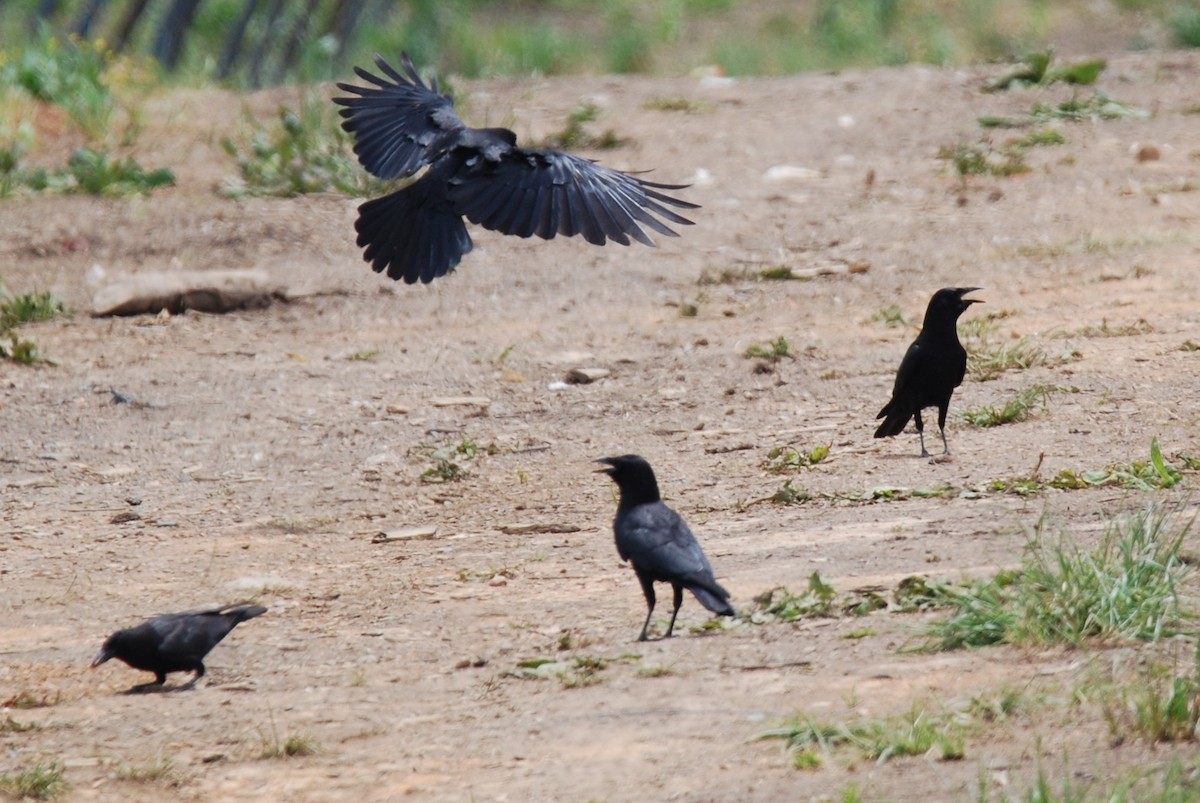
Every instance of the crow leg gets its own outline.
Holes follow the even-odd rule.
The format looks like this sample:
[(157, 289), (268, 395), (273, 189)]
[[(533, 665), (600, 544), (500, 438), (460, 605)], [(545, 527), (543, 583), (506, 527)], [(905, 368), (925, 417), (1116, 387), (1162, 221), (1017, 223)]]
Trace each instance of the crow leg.
[(191, 681), (186, 684), (183, 688), (189, 689), (194, 688), (199, 679), (205, 675), (206, 670), (202, 662), (198, 662), (190, 669), (194, 670), (195, 674)]
[(668, 638), (672, 636), (673, 629), (678, 612), (681, 607), (683, 599), (683, 586), (677, 583), (673, 583), (673, 613), (666, 633), (664, 638)]
[(165, 683), (166, 679), (166, 674), (161, 672), (156, 672), (156, 680), (145, 683), (136, 685), (127, 690), (124, 694), (141, 694), (156, 688), (162, 687)]
[(650, 621), (656, 602), (656, 597), (653, 585), (653, 579), (646, 575), (639, 574), (638, 578), (641, 584), (646, 601), (648, 605), (648, 613), (641, 632), (638, 641), (646, 641)]
[(914, 414), (914, 422), (920, 438), (921, 453), (921, 457), (926, 458), (930, 457), (924, 443), (923, 432), (923, 422), (919, 408)]
[(944, 448), (944, 454), (951, 454), (945, 432), (945, 424), (947, 416), (948, 405), (939, 407), (939, 412), (938, 421)]

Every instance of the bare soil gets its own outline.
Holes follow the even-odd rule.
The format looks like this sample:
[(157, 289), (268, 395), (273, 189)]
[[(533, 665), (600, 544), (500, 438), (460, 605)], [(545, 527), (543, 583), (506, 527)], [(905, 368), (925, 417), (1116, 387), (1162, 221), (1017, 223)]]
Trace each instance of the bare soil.
[[(0, 203), (0, 273), (9, 292), (54, 291), (77, 312), (71, 319), (21, 328), (56, 366), (0, 365), (0, 608), (0, 716), (39, 726), (23, 733), (0, 727), (0, 774), (58, 760), (75, 800), (836, 800), (853, 783), (868, 800), (974, 800), (979, 783), (1018, 796), (1038, 770), (1080, 785), (1164, 764), (1174, 752), (1134, 738), (1114, 747), (1099, 709), (1053, 704), (971, 730), (961, 761), (928, 756), (876, 762), (839, 749), (813, 771), (796, 770), (780, 743), (754, 738), (799, 713), (850, 723), (925, 708), (950, 711), (1015, 689), (1060, 702), (1102, 662), (1136, 661), (1137, 649), (908, 652), (931, 615), (891, 613), (703, 630), (708, 615), (689, 597), (674, 639), (635, 643), (645, 609), (635, 578), (612, 546), (613, 487), (591, 461), (606, 455), (639, 452), (655, 466), (666, 498), (690, 522), (740, 609), (776, 585), (803, 591), (814, 571), (840, 591), (894, 587), (902, 578), (986, 576), (1014, 562), (1041, 515), (1084, 535), (1147, 500), (1119, 486), (1018, 496), (983, 490), (992, 481), (1146, 461), (1153, 436), (1168, 455), (1199, 453), (1200, 355), (1182, 346), (1200, 341), (1200, 144), (1196, 100), (1200, 54), (1152, 52), (1113, 57), (1099, 88), (1149, 113), (1148, 118), (1059, 124), (1067, 144), (1028, 150), (1029, 174), (959, 181), (938, 148), (980, 140), (979, 114), (1015, 115), (1072, 96), (1070, 86), (981, 94), (989, 69), (905, 68), (706, 85), (695, 79), (581, 78), (463, 82), (463, 114), (476, 124), (511, 124), (525, 142), (554, 133), (584, 98), (599, 103), (623, 147), (588, 155), (666, 181), (690, 182), (696, 223), (654, 249), (521, 240), (472, 229), (478, 246), (454, 274), (427, 287), (398, 286), (370, 272), (353, 243), (354, 201), (335, 196), (233, 201), (211, 191), (235, 169), (218, 142), (238, 127), (243, 101), (268, 111), (291, 94), (175, 91), (151, 98), (137, 156), (145, 167), (175, 167), (179, 186), (140, 200), (22, 197)], [(874, 419), (931, 292), (948, 285), (984, 287), (965, 319), (999, 312), (998, 338), (1033, 338), (1048, 363), (960, 387), (948, 425), (952, 459), (920, 460), (915, 433), (874, 441)], [(132, 696), (119, 692), (148, 678), (116, 662), (87, 669), (104, 636), (153, 614), (251, 598), (271, 608), (214, 649), (198, 688)], [(102, 319), (87, 315), (97, 282), (141, 270), (266, 268), (294, 297), (259, 311)], [(998, 402), (1037, 382), (1062, 387), (1031, 421), (989, 429), (968, 427), (956, 412)], [(431, 448), (477, 444), (460, 481), (426, 483)], [(779, 476), (765, 468), (772, 447), (832, 447), (817, 467)], [(537, 659), (601, 664), (596, 672), (536, 677), (519, 665)], [(782, 335), (795, 355), (765, 371), (743, 353)], [(776, 266), (834, 271), (808, 281), (754, 281), (754, 272)], [(266, 759), (262, 752), (295, 736), (314, 743), (313, 755)], [(787, 479), (814, 497), (787, 507), (767, 501)], [(436, 526), (432, 537), (375, 543), (378, 533)], [(576, 366), (610, 370), (592, 385), (562, 382)], [(911, 325), (888, 328), (876, 314), (894, 303)], [(690, 111), (653, 108), (671, 97), (691, 100)], [(782, 164), (806, 169), (772, 181), (767, 171)], [(934, 491), (940, 495), (869, 493), (882, 488)], [(1023, 132), (992, 131), (996, 148)]]

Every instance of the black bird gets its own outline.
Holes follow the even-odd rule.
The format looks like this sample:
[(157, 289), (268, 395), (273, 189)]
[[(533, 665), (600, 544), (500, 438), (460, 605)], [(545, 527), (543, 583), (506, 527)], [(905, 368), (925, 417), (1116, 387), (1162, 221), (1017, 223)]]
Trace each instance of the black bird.
[(944, 288), (936, 292), (930, 301), (925, 314), (922, 329), (905, 354), (897, 374), (892, 397), (876, 417), (885, 419), (875, 433), (874, 438), (894, 436), (902, 431), (910, 419), (914, 419), (920, 438), (922, 457), (930, 457), (924, 443), (921, 410), (935, 405), (938, 409), (938, 423), (946, 454), (950, 453), (945, 432), (945, 425), (948, 408), (954, 389), (960, 385), (965, 375), (967, 355), (957, 336), (957, 319), (973, 303), (983, 303), (977, 299), (965, 299), (964, 295), (982, 288), (968, 287), (964, 288)]
[(139, 692), (164, 684), (168, 673), (194, 670), (195, 676), (186, 686), (193, 686), (205, 673), (203, 659), (237, 624), (267, 612), (267, 607), (247, 604), (235, 604), (216, 609), (161, 615), (153, 618), (137, 626), (116, 632), (107, 638), (92, 664), (93, 668), (113, 658), (117, 658), (134, 668), (155, 673), (155, 681), (131, 687), (130, 692)]
[(356, 66), (354, 72), (371, 86), (338, 83), (338, 88), (355, 96), (333, 98), (345, 120), (341, 127), (354, 135), (357, 159), (370, 174), (383, 179), (409, 178), (428, 166), (425, 174), (396, 192), (361, 204), (356, 224), (357, 242), (373, 269), (399, 281), (428, 283), (454, 269), (473, 245), (462, 217), (493, 231), (527, 238), (535, 234), (544, 239), (581, 234), (588, 242), (602, 246), (608, 239), (628, 246), (631, 238), (650, 246), (655, 245), (643, 226), (670, 237), (678, 235), (658, 218), (678, 224), (693, 223), (662, 205), (690, 209), (698, 207), (661, 192), (687, 186), (655, 183), (559, 151), (518, 148), (515, 133), (503, 128), (469, 129), (455, 113), (451, 97), (439, 93), (436, 79), (426, 86), (406, 53), (401, 55), (404, 76), (376, 55), (375, 62), (383, 78)]
[(668, 582), (672, 585), (674, 610), (664, 638), (671, 637), (685, 587), (710, 611), (723, 616), (734, 616), (735, 612), (729, 602), (729, 594), (715, 580), (712, 568), (691, 531), (679, 515), (662, 502), (653, 470), (646, 460), (636, 454), (597, 459), (609, 467), (597, 470), (609, 475), (618, 486), (620, 496), (614, 527), (617, 550), (621, 558), (631, 563), (642, 586), (649, 610), (638, 641), (645, 641), (656, 600), (653, 582)]

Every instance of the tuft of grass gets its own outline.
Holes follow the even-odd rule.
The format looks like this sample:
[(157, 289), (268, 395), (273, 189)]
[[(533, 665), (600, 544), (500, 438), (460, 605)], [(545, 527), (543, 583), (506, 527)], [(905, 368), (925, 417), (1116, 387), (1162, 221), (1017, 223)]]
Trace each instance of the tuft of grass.
[(1168, 666), (1152, 665), (1143, 671), (1143, 678), (1131, 689), (1132, 722), (1133, 730), (1153, 743), (1197, 741), (1200, 722), (1200, 663), (1194, 663), (1185, 674), (1175, 674)]
[(967, 409), (961, 412), (962, 419), (970, 425), (986, 428), (1024, 421), (1033, 415), (1039, 408), (1045, 409), (1050, 394), (1058, 389), (1053, 385), (1036, 384), (1023, 390), (1000, 406), (990, 405)]
[(1194, 2), (1178, 4), (1168, 19), (1168, 26), (1176, 43), (1181, 46), (1193, 48), (1200, 48), (1200, 5)]
[(789, 479), (784, 482), (783, 486), (772, 495), (767, 500), (778, 505), (785, 505), (802, 504), (808, 501), (812, 498), (811, 494), (804, 488), (793, 484), (792, 480)]
[(433, 461), (433, 465), (422, 472), (420, 478), (423, 483), (444, 483), (460, 481), (468, 477), (469, 473), (463, 464), (476, 459), (482, 454), (491, 455), (498, 453), (499, 449), (493, 443), (482, 447), (470, 438), (464, 438), (457, 442), (438, 447), (423, 445), (414, 446), (412, 451), (422, 455)]
[(261, 746), (260, 759), (273, 759), (309, 756), (319, 751), (319, 745), (314, 738), (304, 734), (290, 734), (285, 738), (281, 740), (276, 730), (272, 719), (270, 735), (260, 732)]
[(133, 158), (113, 159), (103, 150), (81, 147), (71, 153), (66, 168), (54, 170), (36, 169), (24, 176), (23, 183), (32, 190), (66, 194), (84, 194), (107, 197), (123, 197), (147, 194), (157, 188), (174, 185), (175, 181), (174, 173), (169, 167), (147, 171)]
[(0, 303), (0, 330), (10, 329), (21, 324), (46, 321), (68, 316), (68, 312), (63, 301), (48, 291), (40, 293), (6, 297)]
[(756, 344), (749, 347), (744, 354), (746, 358), (763, 360), (769, 363), (776, 363), (785, 358), (794, 358), (790, 345), (783, 335), (765, 344)]
[(711, 111), (716, 107), (710, 102), (693, 100), (679, 96), (671, 96), (669, 97), (660, 97), (652, 99), (643, 103), (641, 109), (650, 111), (687, 112), (694, 113)]
[(904, 315), (902, 309), (897, 305), (893, 304), (883, 308), (872, 315), (872, 321), (878, 322), (889, 328), (900, 328), (909, 326), (911, 323)]
[(130, 57), (118, 57), (101, 41), (89, 42), (75, 36), (62, 40), (41, 32), (21, 48), (6, 49), (6, 57), (0, 64), (0, 95), (6, 89), (18, 90), (37, 101), (55, 106), (63, 111), (72, 124), (92, 142), (116, 140), (129, 146), (136, 138), (139, 127), (138, 115), (126, 94), (151, 82), (148, 65)]
[(979, 381), (988, 381), (1009, 370), (1023, 370), (1046, 363), (1048, 359), (1044, 350), (1034, 339), (1023, 337), (1015, 341), (1006, 341), (996, 335), (995, 319), (985, 316), (961, 323), (958, 328), (959, 335), (968, 353), (968, 373)]
[(165, 783), (172, 786), (180, 784), (181, 780), (177, 769), (169, 758), (159, 754), (151, 764), (138, 766), (124, 765), (117, 770), (117, 777), (124, 781), (135, 783)]
[(1065, 144), (1066, 140), (1065, 136), (1058, 130), (1050, 128), (1032, 130), (1025, 136), (1015, 142), (1014, 146), (1019, 149), (1026, 149), (1034, 147)]
[(1045, 122), (1053, 120), (1062, 120), (1072, 122), (1124, 119), (1143, 119), (1149, 116), (1148, 112), (1112, 98), (1100, 91), (1095, 91), (1089, 97), (1081, 98), (1075, 93), (1069, 100), (1056, 104), (1037, 103), (1031, 108), (1030, 119), (1035, 122)]
[(236, 139), (228, 137), (222, 140), (222, 148), (236, 161), (241, 181), (229, 181), (221, 190), (232, 197), (259, 196), (292, 197), (308, 193), (337, 192), (354, 197), (360, 197), (382, 191), (384, 183), (360, 168), (352, 152), (352, 136), (341, 128), (338, 115), (330, 104), (313, 92), (306, 90), (297, 109), (280, 107), (274, 127), (265, 126), (247, 112), (246, 116), (249, 132)]
[(769, 451), (763, 467), (771, 473), (778, 474), (814, 466), (825, 460), (829, 455), (831, 444), (820, 444), (806, 451), (802, 451), (791, 447), (772, 447)]
[(997, 149), (987, 140), (975, 143), (967, 143), (961, 142), (951, 146), (942, 146), (936, 154), (937, 158), (951, 162), (958, 177), (964, 181), (971, 175), (1006, 177), (1029, 172), (1030, 168), (1024, 160), (1023, 150), (1012, 145)]
[(51, 800), (66, 791), (67, 784), (63, 777), (62, 767), (57, 762), (39, 763), (28, 769), (12, 774), (0, 775), (0, 789), (18, 799)]
[(1093, 325), (1085, 326), (1072, 332), (1063, 333), (1061, 337), (1070, 337), (1074, 336), (1086, 338), (1126, 337), (1153, 333), (1155, 329), (1146, 319), (1139, 319), (1132, 323), (1113, 326), (1109, 325), (1106, 318), (1102, 318), (1100, 326)]
[(22, 733), (38, 729), (40, 727), (38, 723), (34, 722), (21, 722), (10, 716), (6, 716), (3, 720), (0, 720), (0, 734), (7, 733)]
[(1046, 86), (1059, 81), (1075, 85), (1093, 85), (1107, 66), (1105, 60), (1087, 60), (1052, 68), (1053, 48), (1025, 55), (1020, 65), (987, 82), (983, 88), (984, 92), (995, 92), (1017, 87), (1037, 85)]
[(611, 149), (623, 146), (624, 142), (611, 128), (596, 136), (588, 131), (588, 124), (597, 120), (601, 115), (603, 110), (596, 103), (586, 102), (573, 109), (569, 114), (563, 128), (558, 132), (547, 137), (542, 145), (547, 148), (566, 150), (583, 148), (592, 149)]
[(753, 597), (754, 606), (749, 615), (750, 621), (757, 624), (778, 621), (791, 621), (804, 618), (820, 618), (834, 616), (835, 589), (820, 578), (819, 573), (814, 571), (810, 576), (807, 591), (796, 595), (785, 587), (779, 586)]
[(1089, 549), (1081, 546), (1081, 540), (1066, 532), (1050, 535), (1046, 518), (1041, 519), (1026, 545), (1020, 568), (951, 592), (952, 615), (929, 626), (926, 650), (949, 650), (997, 643), (1082, 645), (1091, 640), (1153, 641), (1182, 632), (1193, 617), (1180, 603), (1180, 587), (1192, 571), (1179, 552), (1193, 522), (1177, 522), (1177, 516), (1152, 504), (1139, 512), (1108, 522), (1098, 545)]
[(934, 714), (915, 704), (905, 715), (854, 723), (836, 722), (819, 722), (805, 715), (790, 725), (760, 733), (757, 739), (782, 739), (790, 750), (811, 750), (815, 748), (828, 752), (843, 745), (853, 747), (881, 764), (894, 757), (933, 755), (939, 760), (960, 760), (966, 755), (963, 728), (947, 713)]

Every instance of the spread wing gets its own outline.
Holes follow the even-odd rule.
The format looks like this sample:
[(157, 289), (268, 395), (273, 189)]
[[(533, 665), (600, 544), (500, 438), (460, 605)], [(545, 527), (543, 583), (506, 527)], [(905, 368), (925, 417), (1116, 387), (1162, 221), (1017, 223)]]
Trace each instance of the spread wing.
[(655, 183), (561, 152), (512, 148), (495, 159), (472, 158), (449, 183), (448, 197), (455, 210), (483, 228), (521, 237), (539, 236), (544, 239), (581, 234), (590, 244), (603, 245), (608, 239), (627, 246), (632, 238), (646, 245), (655, 245), (645, 227), (670, 237), (678, 235), (662, 221), (688, 225), (693, 222), (666, 207), (698, 208), (694, 205), (661, 192), (686, 186)]
[(373, 86), (338, 83), (338, 88), (355, 96), (333, 98), (334, 103), (344, 107), (339, 112), (345, 119), (341, 127), (355, 136), (354, 151), (363, 167), (374, 176), (384, 179), (408, 177), (437, 158), (445, 144), (466, 127), (454, 112), (452, 98), (439, 93), (436, 79), (426, 86), (407, 54), (402, 55), (403, 75), (375, 54), (375, 63), (384, 76), (379, 76), (355, 66), (355, 74)]

